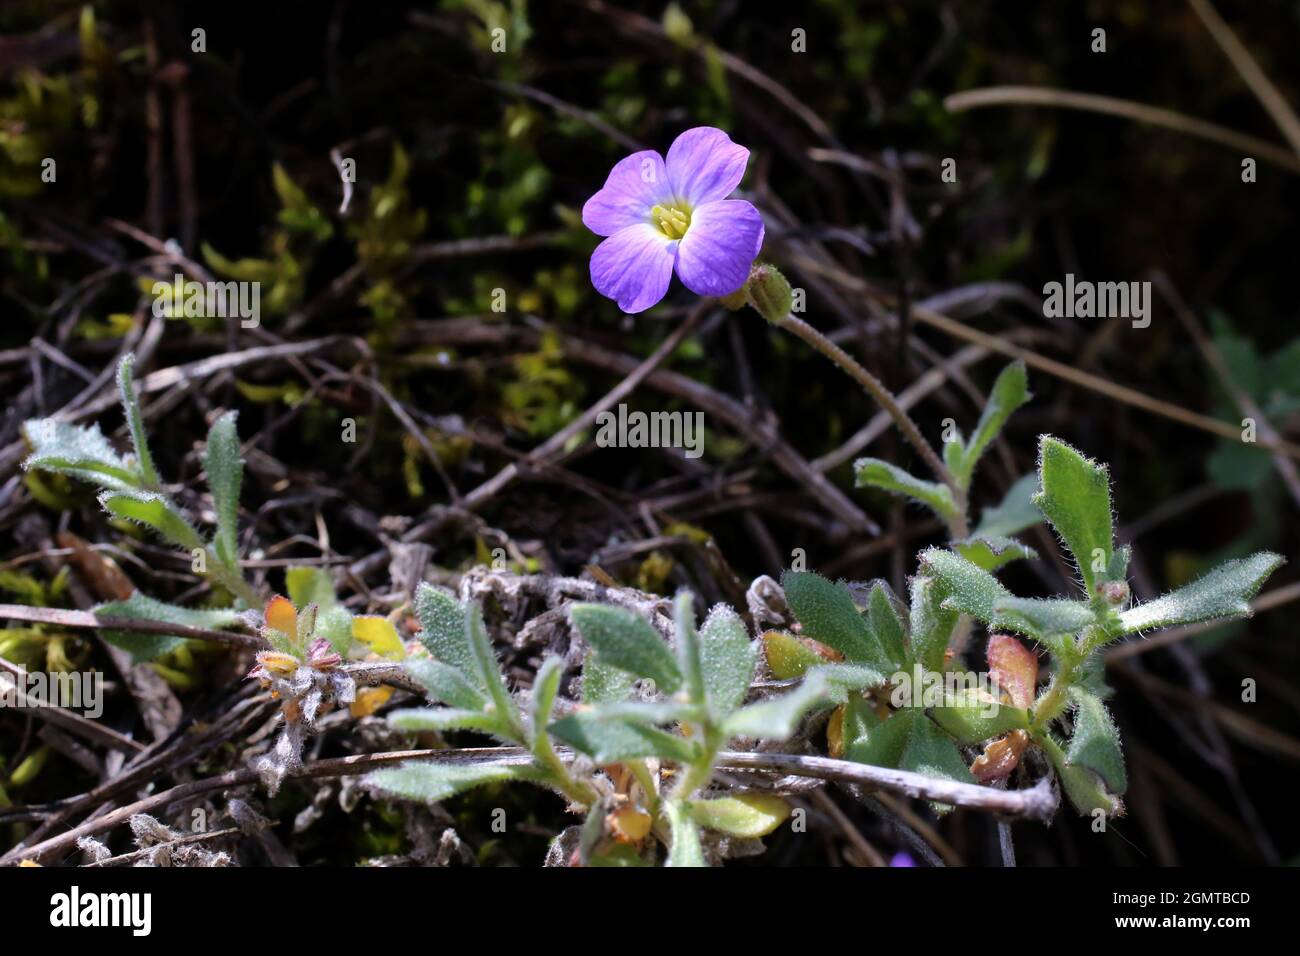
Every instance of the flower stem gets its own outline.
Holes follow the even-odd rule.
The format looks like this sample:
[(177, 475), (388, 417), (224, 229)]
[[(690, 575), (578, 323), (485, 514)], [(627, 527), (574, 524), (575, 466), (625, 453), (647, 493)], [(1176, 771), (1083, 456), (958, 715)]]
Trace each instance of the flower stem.
[(966, 494), (942, 460), (921, 434), (918, 428), (885, 385), (838, 346), (809, 324), (791, 314), (774, 324), (787, 330), (828, 358), (859, 383), (871, 398), (889, 414), (903, 435), (918, 452), (939, 480), (949, 488), (957, 505), (957, 514), (947, 521), (953, 538), (965, 538), (968, 533), (966, 514)]

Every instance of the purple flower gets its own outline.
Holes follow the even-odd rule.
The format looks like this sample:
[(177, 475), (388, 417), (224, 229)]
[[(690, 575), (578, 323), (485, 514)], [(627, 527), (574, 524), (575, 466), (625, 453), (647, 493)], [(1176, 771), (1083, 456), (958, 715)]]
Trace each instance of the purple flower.
[(732, 142), (726, 133), (713, 127), (698, 127), (683, 132), (671, 145), (666, 160), (652, 149), (635, 153), (616, 163), (603, 187), (585, 203), (582, 221), (597, 235), (608, 237), (595, 249), (589, 266), (593, 285), (601, 294), (615, 300), (623, 312), (639, 313), (658, 303), (666, 294), (674, 267), (683, 284), (698, 295), (726, 296), (742, 288), (762, 244), (765, 230), (759, 212), (747, 201), (726, 199), (743, 178), (750, 151)]

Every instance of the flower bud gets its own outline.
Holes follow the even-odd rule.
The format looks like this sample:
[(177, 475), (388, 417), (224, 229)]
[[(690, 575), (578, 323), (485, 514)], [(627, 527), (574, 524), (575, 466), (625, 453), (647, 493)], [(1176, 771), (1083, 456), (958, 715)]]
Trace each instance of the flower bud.
[(792, 287), (778, 269), (768, 264), (761, 264), (754, 267), (745, 288), (751, 305), (768, 321), (778, 323), (789, 315), (793, 301)]
[(1102, 582), (1098, 588), (1103, 599), (1112, 607), (1123, 608), (1129, 600), (1130, 592), (1128, 584), (1123, 580)]

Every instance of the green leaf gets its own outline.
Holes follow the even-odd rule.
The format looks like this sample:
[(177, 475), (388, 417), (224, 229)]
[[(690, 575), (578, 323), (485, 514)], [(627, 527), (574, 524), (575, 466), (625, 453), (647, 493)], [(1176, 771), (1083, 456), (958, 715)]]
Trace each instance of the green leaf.
[(405, 662), (404, 668), (428, 693), (429, 699), (463, 710), (481, 712), (486, 710), (488, 702), (479, 686), (470, 682), (463, 672), (454, 667), (434, 659), (412, 658)]
[(555, 656), (547, 656), (537, 671), (533, 685), (530, 703), (529, 726), (531, 734), (531, 744), (534, 755), (543, 760), (553, 752), (547, 739), (547, 726), (550, 722), (564, 670), (563, 660)]
[(703, 867), (708, 865), (704, 856), (698, 829), (687, 808), (680, 801), (670, 800), (665, 803), (665, 809), (669, 819), (671, 839), (667, 863), (668, 867)]
[(943, 705), (929, 709), (930, 717), (945, 731), (959, 742), (967, 744), (981, 743), (1016, 729), (1027, 729), (1029, 725), (1029, 711), (1006, 704), (986, 692), (965, 688), (944, 695)]
[(677, 661), (683, 675), (687, 700), (700, 707), (708, 707), (707, 693), (701, 657), (700, 638), (695, 625), (692, 594), (682, 590), (674, 600), (674, 617), (677, 648)]
[(589, 651), (585, 658), (582, 673), (582, 702), (589, 705), (626, 700), (633, 691), (636, 679), (625, 671), (607, 664), (593, 651)]
[(801, 639), (784, 631), (768, 631), (763, 634), (764, 651), (768, 666), (774, 677), (779, 680), (786, 680), (802, 677), (809, 669), (823, 665), (828, 659), (816, 652)]
[(1086, 603), (1062, 598), (1036, 599), (1010, 597), (996, 602), (994, 609), (996, 625), (1040, 639), (1062, 634), (1075, 635), (1098, 620), (1096, 614)]
[(47, 418), (27, 421), (22, 428), (33, 453), (22, 462), (25, 469), (38, 469), (68, 475), (110, 490), (128, 491), (140, 486), (140, 478), (115, 451), (96, 424), (85, 428)]
[(365, 778), (367, 783), (394, 796), (429, 803), (438, 802), (470, 789), (490, 783), (505, 781), (537, 782), (541, 776), (538, 768), (530, 765), (476, 764), (462, 764), (427, 762), (410, 762), (394, 768), (386, 768), (373, 772)]
[(871, 630), (884, 650), (886, 656), (892, 663), (900, 664), (906, 660), (906, 630), (897, 600), (890, 588), (882, 581), (876, 581), (872, 587), (868, 603), (868, 616)]
[(1072, 688), (1071, 697), (1076, 707), (1073, 714), (1074, 731), (1065, 756), (1069, 765), (1088, 769), (1099, 776), (1111, 793), (1121, 795), (1127, 788), (1127, 777), (1120, 744), (1119, 732), (1104, 704), (1095, 696), (1078, 688)]
[(508, 691), (496, 654), (486, 630), (481, 608), (476, 602), (468, 606), (465, 618), (466, 640), (474, 656), (482, 686), (486, 688), (492, 706), (502, 723), (517, 740), (525, 736), (521, 716), (517, 706)]
[(312, 566), (295, 566), (287, 569), (285, 576), (286, 588), (290, 602), (300, 608), (314, 603), (322, 612), (338, 604), (331, 576), (324, 568)]
[[(97, 616), (131, 618), (165, 622), (190, 627), (213, 629), (223, 629), (238, 623), (241, 615), (233, 609), (190, 609), (156, 600), (136, 591), (129, 598), (98, 605), (94, 610)], [(129, 652), (135, 662), (154, 660), (176, 649), (184, 643), (184, 638), (176, 636), (111, 630), (103, 630), (102, 635), (105, 640)]]
[(217, 517), (217, 529), (214, 538), (215, 553), (220, 561), (233, 570), (238, 569), (238, 507), (243, 468), (235, 422), (238, 413), (231, 411), (219, 417), (210, 429), (205, 452), (204, 463)]
[(100, 504), (114, 516), (150, 527), (168, 541), (188, 551), (204, 547), (203, 539), (183, 515), (168, 498), (159, 493), (142, 491), (103, 491), (99, 497)]
[(878, 715), (871, 701), (856, 695), (851, 697), (846, 707), (843, 725), (844, 759), (859, 763), (890, 768), (898, 767), (915, 721), (922, 712), (911, 708), (898, 710), (885, 717)]
[(839, 702), (846, 699), (848, 692), (883, 686), (890, 681), (890, 675), (868, 665), (836, 663), (823, 665), (814, 672), (825, 680), (831, 699)]
[(1023, 362), (1018, 361), (1004, 368), (996, 380), (971, 439), (965, 446), (960, 469), (954, 473), (962, 487), (968, 487), (975, 465), (987, 448), (1000, 432), (1011, 414), (1032, 397), (1028, 389), (1026, 370)]
[[(1089, 459), (1068, 445), (1050, 436), (1043, 436), (1040, 445), (1039, 470), (1041, 489), (1034, 497), (1034, 502), (1053, 526), (1073, 556), (1089, 596), (1096, 597), (1098, 580), (1105, 580), (1105, 570), (1111, 560), (1113, 545), (1113, 520), (1108, 470), (1105, 466)], [(1098, 563), (1101, 571), (1093, 570)]]
[(689, 813), (693, 821), (701, 827), (744, 838), (760, 838), (769, 834), (782, 824), (791, 814), (791, 807), (786, 801), (775, 795), (759, 793), (747, 793), (736, 796), (692, 801), (689, 805)]
[(984, 570), (994, 571), (1015, 560), (1024, 559), (1035, 559), (1039, 556), (1035, 550), (1009, 537), (982, 535), (952, 542), (952, 547), (965, 558)]
[(957, 611), (945, 606), (945, 601), (950, 592), (944, 583), (932, 576), (917, 574), (910, 582), (911, 598), (909, 618), (911, 661), (921, 663), (927, 670), (942, 671), (947, 647), (960, 616)]
[(658, 728), (635, 722), (607, 717), (598, 708), (573, 713), (549, 725), (548, 730), (551, 735), (593, 758), (598, 764), (615, 763), (634, 758), (657, 757), (681, 763), (689, 763), (696, 754), (689, 741)]
[(881, 669), (892, 671), (892, 663), (856, 605), (847, 587), (833, 583), (815, 573), (788, 571), (783, 575), (782, 582), (787, 602), (803, 629), (804, 635), (839, 651), (849, 660), (865, 662)]
[(724, 731), (729, 736), (742, 736), (782, 741), (792, 735), (805, 714), (829, 699), (826, 677), (816, 670), (808, 673), (799, 687), (782, 695), (745, 706), (731, 714), (724, 723)]
[(940, 517), (946, 520), (956, 515), (957, 509), (950, 490), (946, 485), (917, 478), (904, 470), (882, 460), (871, 458), (863, 458), (854, 463), (856, 487), (876, 487), (894, 494), (915, 500), (931, 509)]
[(1263, 583), (1285, 560), (1279, 555), (1271, 552), (1260, 552), (1243, 559), (1233, 560), (1221, 565), (1194, 582), (1154, 600), (1120, 612), (1119, 619), (1124, 634), (1181, 624), (1224, 618), (1250, 617), (1252, 612), (1248, 603), (1258, 592)]
[(968, 614), (985, 623), (997, 622), (995, 607), (1000, 603), (1011, 599), (1012, 595), (988, 572), (955, 553), (931, 547), (920, 554), (918, 560), (923, 570), (941, 581), (946, 591), (942, 607)]
[(315, 635), (326, 639), (334, 651), (346, 658), (353, 646), (353, 615), (341, 605), (326, 606), (318, 612), (315, 630)]
[(594, 604), (573, 604), (570, 610), (570, 619), (582, 637), (605, 663), (641, 677), (652, 679), (660, 690), (667, 694), (675, 693), (682, 685), (682, 675), (670, 649), (654, 628), (637, 614), (614, 606)]
[(1032, 501), (1038, 486), (1037, 476), (1031, 474), (1022, 477), (1010, 488), (1000, 504), (983, 510), (979, 524), (973, 533), (973, 537), (1008, 537), (1035, 525), (1042, 521), (1042, 516)]
[(712, 609), (700, 630), (700, 659), (709, 705), (715, 719), (723, 719), (741, 704), (749, 688), (757, 661), (758, 648), (756, 643), (751, 641), (743, 622), (732, 608), (720, 604)]
[(454, 597), (426, 583), (421, 583), (416, 590), (415, 607), (422, 628), (419, 638), (434, 658), (459, 670), (473, 683), (485, 690), (466, 632), (466, 614), (464, 608)]
[(922, 715), (918, 715), (914, 721), (912, 730), (899, 762), (899, 768), (930, 776), (968, 783), (975, 782), (960, 752), (954, 742), (931, 721)]
[(424, 731), (477, 730), (499, 736), (504, 736), (499, 718), (495, 714), (481, 710), (469, 710), (446, 707), (432, 708), (416, 708), (393, 711), (388, 718), (389, 724), (396, 729), (417, 732)]
[(117, 370), (117, 382), (120, 399), (132, 439), (137, 468), (143, 484), (148, 488), (157, 490), (161, 483), (153, 461), (142, 419), (138, 400), (133, 384), (134, 354), (129, 352), (122, 357)]

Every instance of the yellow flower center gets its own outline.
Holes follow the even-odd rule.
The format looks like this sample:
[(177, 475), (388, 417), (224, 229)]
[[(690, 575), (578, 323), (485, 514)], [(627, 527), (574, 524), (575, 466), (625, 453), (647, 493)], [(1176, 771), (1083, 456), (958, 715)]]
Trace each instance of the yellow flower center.
[(691, 223), (691, 213), (689, 207), (679, 201), (672, 205), (655, 205), (650, 212), (652, 224), (669, 239), (678, 240), (684, 236)]

